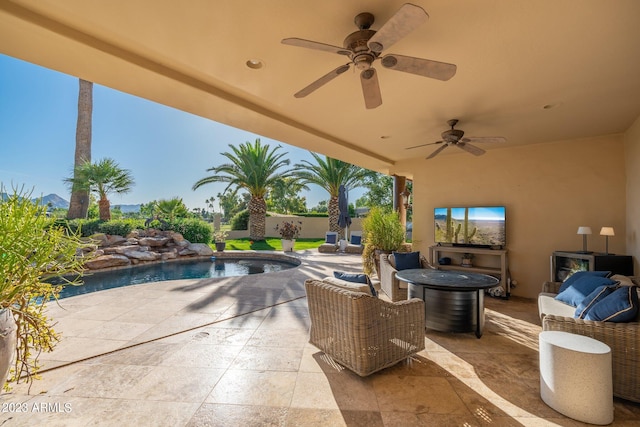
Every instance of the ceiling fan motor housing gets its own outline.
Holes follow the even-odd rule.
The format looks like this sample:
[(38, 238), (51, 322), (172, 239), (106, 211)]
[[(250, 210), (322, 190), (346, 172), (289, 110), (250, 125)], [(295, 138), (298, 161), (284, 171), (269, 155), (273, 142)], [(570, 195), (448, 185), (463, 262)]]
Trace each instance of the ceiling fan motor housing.
[(451, 142), (455, 143), (459, 141), (464, 135), (464, 131), (456, 129), (449, 129), (451, 130), (444, 131), (441, 135), (443, 140), (447, 142)]
[(349, 50), (353, 53), (350, 56), (356, 68), (360, 70), (370, 69), (371, 65), (378, 55), (370, 50), (367, 44), (368, 40), (377, 32), (373, 30), (364, 29), (355, 32), (346, 37), (343, 43), (344, 48)]

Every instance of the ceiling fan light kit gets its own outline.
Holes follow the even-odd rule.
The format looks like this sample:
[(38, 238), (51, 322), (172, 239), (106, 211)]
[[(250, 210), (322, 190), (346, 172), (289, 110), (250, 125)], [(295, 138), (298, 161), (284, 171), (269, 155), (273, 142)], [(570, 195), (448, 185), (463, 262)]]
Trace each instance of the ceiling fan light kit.
[(376, 19), (371, 13), (365, 12), (357, 15), (354, 21), (359, 30), (352, 33), (344, 39), (343, 47), (297, 38), (286, 38), (281, 41), (284, 44), (324, 51), (346, 56), (350, 59), (349, 63), (340, 66), (321, 77), (295, 94), (296, 99), (305, 97), (332, 80), (349, 69), (352, 64), (360, 73), (360, 78), (366, 109), (373, 109), (382, 104), (382, 99), (376, 70), (373, 65), (379, 58), (383, 67), (392, 70), (401, 71), (425, 77), (446, 81), (456, 74), (456, 65), (437, 61), (407, 56), (392, 54), (381, 56), (383, 50), (391, 46), (428, 20), (428, 14), (420, 7), (406, 2), (378, 31), (369, 29)]

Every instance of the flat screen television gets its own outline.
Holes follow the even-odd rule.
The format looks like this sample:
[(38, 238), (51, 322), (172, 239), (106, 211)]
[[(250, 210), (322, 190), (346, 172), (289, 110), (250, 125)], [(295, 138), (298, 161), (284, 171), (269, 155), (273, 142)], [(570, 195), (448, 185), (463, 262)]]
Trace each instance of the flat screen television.
[(473, 206), (471, 207), (446, 207), (434, 209), (435, 231), (435, 243), (441, 245), (479, 247), (501, 249), (506, 246), (506, 211), (504, 206)]

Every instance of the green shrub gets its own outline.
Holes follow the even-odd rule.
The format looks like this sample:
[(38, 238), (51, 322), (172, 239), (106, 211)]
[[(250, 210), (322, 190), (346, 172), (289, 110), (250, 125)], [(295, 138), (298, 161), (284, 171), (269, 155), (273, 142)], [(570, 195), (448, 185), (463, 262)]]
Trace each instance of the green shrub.
[(80, 232), (81, 237), (87, 237), (99, 232), (99, 228), (103, 221), (96, 219), (75, 219), (71, 220), (63, 219), (56, 219), (52, 223), (52, 225), (58, 228), (62, 227), (68, 230), (69, 234), (76, 234)]
[(191, 218), (175, 220), (174, 222), (166, 223), (169, 227), (170, 230), (175, 231), (183, 235), (185, 239), (192, 243), (210, 243), (213, 235), (213, 227), (207, 222), (199, 219)]
[(231, 220), (231, 230), (248, 230), (249, 218), (250, 214), (248, 210), (244, 210), (237, 213)]
[(125, 237), (133, 230), (137, 228), (144, 228), (144, 222), (141, 220), (125, 219), (127, 220), (113, 220), (105, 222), (99, 224), (98, 229), (99, 232), (111, 235), (117, 235)]

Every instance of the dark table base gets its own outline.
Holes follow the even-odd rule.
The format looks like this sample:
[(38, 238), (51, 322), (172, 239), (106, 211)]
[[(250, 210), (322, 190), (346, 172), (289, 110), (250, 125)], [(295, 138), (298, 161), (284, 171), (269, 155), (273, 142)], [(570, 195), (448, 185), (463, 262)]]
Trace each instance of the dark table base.
[(481, 337), (484, 324), (484, 290), (463, 290), (459, 291), (432, 289), (419, 285), (409, 283), (408, 288), (409, 298), (419, 298), (425, 301), (425, 319), (427, 328), (444, 332), (475, 332), (477, 338)]

